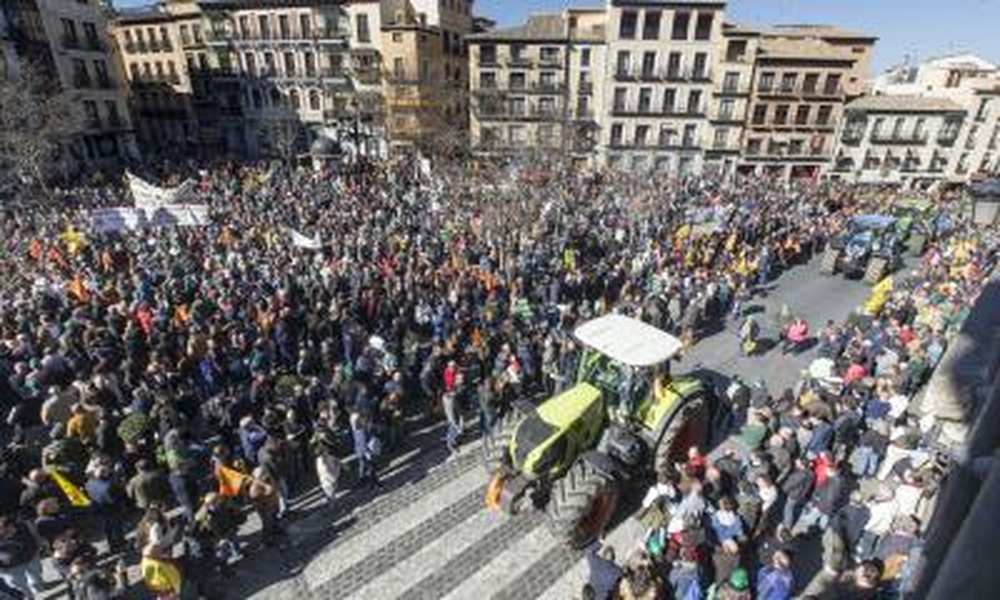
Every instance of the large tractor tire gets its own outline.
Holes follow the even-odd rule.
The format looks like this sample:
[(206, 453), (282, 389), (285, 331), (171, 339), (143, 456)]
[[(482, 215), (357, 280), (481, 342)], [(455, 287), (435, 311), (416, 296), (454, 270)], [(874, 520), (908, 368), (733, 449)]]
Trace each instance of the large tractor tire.
[(524, 415), (516, 409), (510, 409), (494, 427), (492, 434), (484, 443), (486, 462), (488, 473), (492, 476), (502, 469), (508, 459), (510, 445), (517, 427)]
[(657, 473), (669, 471), (675, 464), (686, 462), (688, 449), (693, 446), (698, 446), (702, 451), (706, 451), (705, 446), (710, 440), (711, 426), (710, 404), (707, 397), (699, 396), (685, 401), (685, 403), (673, 417), (660, 437), (655, 449), (654, 462), (654, 468)]
[(826, 275), (835, 275), (837, 268), (837, 262), (839, 258), (840, 252), (838, 249), (828, 246), (823, 253), (819, 269), (821, 274)]
[(602, 534), (617, 507), (618, 495), (617, 482), (614, 477), (598, 470), (585, 459), (579, 458), (562, 479), (556, 480), (552, 488), (547, 508), (548, 526), (554, 537), (574, 548), (581, 548), (590, 544)]
[(872, 257), (866, 267), (863, 278), (864, 283), (873, 285), (878, 283), (887, 275), (889, 263), (888, 260), (882, 257)]

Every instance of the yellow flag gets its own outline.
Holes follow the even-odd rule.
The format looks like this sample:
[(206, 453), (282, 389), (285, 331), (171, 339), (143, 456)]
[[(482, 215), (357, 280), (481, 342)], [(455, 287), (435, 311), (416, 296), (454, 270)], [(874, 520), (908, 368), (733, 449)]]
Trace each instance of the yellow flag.
[(83, 234), (71, 228), (68, 228), (57, 236), (58, 238), (66, 244), (67, 248), (71, 255), (77, 255), (83, 246), (86, 245), (86, 239)]
[(241, 472), (225, 466), (221, 465), (217, 467), (215, 474), (219, 484), (218, 492), (220, 496), (229, 498), (238, 497), (243, 486), (248, 476)]
[(149, 590), (157, 594), (179, 594), (182, 587), (182, 576), (180, 570), (171, 562), (149, 557), (142, 557), (140, 568), (144, 582)]
[(49, 469), (47, 472), (66, 497), (73, 507), (90, 507), (91, 501), (82, 490), (70, 481), (63, 475), (55, 469)]

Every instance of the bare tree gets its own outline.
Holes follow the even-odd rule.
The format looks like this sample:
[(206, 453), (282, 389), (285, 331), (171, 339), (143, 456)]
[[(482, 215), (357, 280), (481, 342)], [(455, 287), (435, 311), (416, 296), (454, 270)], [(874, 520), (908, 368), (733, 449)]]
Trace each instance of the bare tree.
[(0, 189), (11, 189), (24, 200), (26, 195), (38, 191), (44, 201), (50, 196), (46, 179), (52, 175), (52, 166), (64, 145), (84, 130), (85, 123), (83, 115), (71, 94), (60, 90), (58, 84), (48, 75), (48, 71), (36, 65), (29, 64), (22, 68), (18, 76), (12, 79), (0, 81)]

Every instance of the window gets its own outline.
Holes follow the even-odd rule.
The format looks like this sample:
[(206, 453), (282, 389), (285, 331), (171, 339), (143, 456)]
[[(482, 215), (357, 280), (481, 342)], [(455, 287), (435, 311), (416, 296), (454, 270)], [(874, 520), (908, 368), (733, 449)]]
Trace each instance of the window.
[(137, 63), (131, 63), (129, 66), (130, 75), (133, 82), (139, 80), (140, 76), (139, 68)]
[(63, 18), (61, 21), (63, 29), (63, 41), (65, 46), (74, 48), (79, 46), (79, 42), (75, 22), (70, 19)]
[(496, 89), (497, 85), (497, 80), (495, 72), (481, 72), (480, 75), (479, 85), (480, 89)]
[[(159, 29), (160, 38), (162, 46), (165, 50), (171, 50), (171, 42), (166, 27), (161, 26)], [(95, 34), (95, 40), (96, 38), (96, 32)]]
[(672, 146), (675, 144), (676, 130), (672, 127), (668, 125), (661, 125), (658, 136), (658, 146), (665, 147)]
[(284, 68), (286, 77), (296, 77), (296, 64), (295, 57), (293, 52), (284, 52)]
[(552, 71), (544, 71), (539, 74), (539, 84), (540, 88), (546, 91), (555, 91), (557, 87), (556, 72)]
[(892, 135), (892, 139), (898, 139), (901, 137), (905, 119), (902, 117), (897, 117), (894, 121)]
[(699, 114), (703, 112), (701, 104), (702, 90), (690, 90), (688, 95), (687, 112), (689, 114)]
[(542, 47), (540, 50), (540, 62), (548, 64), (555, 64), (559, 62), (559, 48), (553, 47)]
[(485, 65), (492, 65), (496, 64), (496, 46), (489, 44), (480, 46), (480, 64)]
[(510, 105), (511, 115), (514, 116), (523, 117), (525, 114), (525, 98), (513, 98)]
[(803, 141), (799, 139), (789, 141), (788, 152), (789, 156), (797, 156), (802, 154), (803, 145)]
[(797, 78), (797, 73), (783, 73), (781, 81), (781, 92), (785, 94), (789, 94), (794, 91)]
[(813, 73), (809, 73), (805, 75), (803, 85), (803, 92), (807, 95), (813, 95), (817, 92), (818, 86), (819, 74)]
[(202, 52), (197, 54), (198, 60), (198, 65), (200, 70), (205, 71), (209, 70), (209, 64), (208, 59), (206, 53)]
[(819, 108), (816, 121), (817, 125), (824, 126), (831, 124), (831, 119), (833, 107), (830, 105), (821, 105)]
[(143, 62), (143, 72), (144, 78), (148, 80), (152, 79), (152, 75), (151, 66), (149, 62)]
[(555, 113), (555, 102), (554, 98), (548, 97), (544, 97), (539, 100), (538, 109), (539, 107), (539, 113), (544, 116), (553, 116)]
[[(913, 131), (913, 137), (918, 140), (923, 138), (926, 119), (921, 117), (916, 120)], [(994, 131), (994, 136), (996, 135), (996, 131)]]
[(306, 51), (303, 56), (304, 60), (305, 73), (307, 77), (316, 77), (316, 63), (315, 54), (312, 52)]
[(777, 105), (775, 112), (774, 120), (774, 124), (779, 125), (783, 125), (787, 123), (788, 119), (789, 109), (789, 105)]
[(699, 52), (694, 55), (693, 72), (693, 78), (700, 80), (704, 80), (708, 78), (707, 59), (707, 53)]
[(737, 93), (739, 85), (740, 73), (736, 72), (728, 72), (724, 75), (723, 86), (723, 92), (728, 93)]
[(752, 124), (757, 125), (761, 125), (765, 123), (767, 116), (767, 104), (757, 104), (754, 108), (752, 119)]
[(652, 79), (655, 75), (656, 52), (644, 52), (642, 60), (642, 77), (645, 79)]
[(729, 128), (719, 128), (714, 131), (714, 135), (713, 146), (716, 149), (726, 149), (729, 135)]
[(180, 27), (180, 34), (182, 45), (188, 45), (191, 43), (190, 30), (189, 26), (183, 23)]
[(201, 27), (199, 24), (196, 23), (191, 25), (193, 40), (195, 44), (202, 44)]
[(260, 110), (263, 106), (263, 97), (259, 89), (253, 88), (252, 93), (253, 105), (255, 109)]
[(872, 129), (871, 134), (871, 138), (874, 140), (880, 139), (882, 136), (882, 130), (885, 123), (885, 119), (880, 117), (875, 119)]
[(552, 145), (554, 138), (554, 129), (552, 125), (548, 124), (539, 125), (537, 129), (537, 137), (540, 146), (548, 146)]
[(291, 35), (289, 20), (288, 15), (283, 14), (278, 16), (279, 24), (279, 35), (280, 39), (290, 39)]
[(116, 101), (110, 100), (106, 100), (105, 103), (106, 112), (108, 115), (108, 122), (110, 126), (115, 127), (120, 126), (122, 122)]
[(509, 74), (509, 83), (508, 88), (514, 90), (522, 90), (526, 88), (526, 78), (524, 72), (515, 72)]
[(247, 75), (251, 77), (258, 77), (256, 62), (256, 55), (250, 52), (246, 52), (244, 56), (245, 67)]
[(363, 43), (367, 43), (371, 42), (371, 38), (369, 26), (368, 15), (360, 12), (356, 17), (356, 29), (357, 41)]
[(268, 15), (258, 15), (258, 22), (259, 34), (262, 39), (270, 39), (271, 37), (269, 18)]
[(316, 111), (320, 110), (321, 106), (320, 93), (314, 89), (309, 91), (308, 96), (309, 106), (310, 110)]
[(696, 146), (697, 140), (697, 124), (686, 124), (683, 131), (682, 146), (688, 148)]
[(652, 93), (652, 89), (648, 87), (644, 87), (639, 89), (638, 112), (641, 113), (647, 113), (651, 112)]
[(90, 80), (86, 65), (83, 59), (74, 59), (72, 60), (74, 75), (74, 83), (77, 88), (90, 87)]
[(93, 62), (95, 74), (98, 85), (104, 88), (111, 87), (111, 82), (108, 71), (106, 62), (103, 60), (95, 60)]
[(397, 80), (402, 80), (404, 76), (404, 57), (395, 57), (393, 63), (393, 77)]
[(674, 88), (666, 88), (664, 92), (663, 108), (663, 112), (669, 114), (676, 112), (676, 104), (677, 90)]
[(264, 76), (271, 77), (276, 76), (276, 67), (275, 58), (273, 53), (268, 52), (264, 54), (265, 69)]
[(289, 93), (289, 98), (291, 106), (294, 110), (299, 110), (301, 107), (301, 103), (299, 93), (296, 89), (292, 89)]
[(687, 39), (690, 20), (690, 13), (686, 12), (676, 12), (674, 16), (671, 39), (673, 40), (682, 41)]
[(156, 75), (157, 79), (162, 80), (164, 79), (165, 75), (163, 64), (160, 60), (155, 63), (155, 67)]
[(619, 26), (619, 39), (634, 39), (636, 35), (637, 19), (637, 13), (634, 11), (623, 11), (621, 14)]
[(646, 146), (648, 142), (649, 130), (649, 125), (638, 125), (635, 130), (635, 137), (634, 142), (636, 147), (642, 147)]
[(613, 104), (613, 112), (623, 112), (626, 110), (627, 94), (627, 89), (623, 87), (619, 87), (614, 89)]
[(775, 74), (772, 72), (763, 72), (760, 77), (758, 86), (760, 92), (765, 93), (769, 93), (773, 89), (774, 85)]
[(748, 140), (746, 150), (747, 154), (753, 156), (760, 155), (762, 150), (762, 139), (758, 138)]
[(178, 77), (175, 64), (173, 60), (168, 60), (167, 67), (168, 77), (170, 81), (175, 83), (179, 82), (179, 77)]
[(841, 74), (829, 74), (826, 79), (824, 89), (824, 93), (828, 95), (836, 95), (840, 93), (841, 78)]
[[(306, 13), (299, 15), (300, 34), (304, 38), (312, 38), (312, 23), (311, 16)], [(310, 91), (310, 99), (312, 96), (315, 91)]]
[(697, 40), (703, 41), (710, 40), (712, 32), (714, 20), (714, 13), (710, 12), (699, 12), (696, 23), (695, 38)]
[(90, 22), (84, 22), (83, 26), (85, 37), (89, 48), (97, 50), (101, 48), (101, 45), (98, 36), (95, 24)]
[(512, 44), (510, 47), (511, 62), (516, 63), (521, 62), (525, 60), (524, 54), (525, 50), (524, 44)]
[(796, 110), (795, 123), (797, 125), (807, 125), (810, 111), (809, 105), (802, 104), (798, 106)]
[(272, 106), (277, 107), (284, 105), (283, 98), (281, 92), (276, 88), (272, 88), (270, 91), (270, 102)]
[(623, 130), (623, 125), (620, 123), (613, 123), (610, 132), (610, 146), (622, 146)]
[(726, 48), (726, 62), (744, 62), (746, 58), (747, 46), (747, 42), (743, 40), (735, 40), (733, 41), (729, 41)]
[(991, 103), (989, 98), (981, 98), (976, 114), (975, 119), (977, 121), (982, 121), (986, 120), (989, 109), (990, 103)]
[(589, 67), (591, 60), (591, 48), (582, 48), (580, 55), (580, 67)]
[(251, 37), (249, 22), (249, 17), (244, 15), (239, 17), (238, 24), (239, 32), (241, 39), (247, 39)]
[(682, 54), (679, 52), (672, 52), (668, 55), (667, 78), (674, 80), (681, 78), (681, 66)]
[(100, 127), (100, 119), (97, 105), (95, 101), (91, 100), (85, 100), (83, 104), (85, 117), (87, 122), (90, 127)]
[(718, 119), (724, 121), (733, 121), (735, 105), (735, 101), (731, 98), (727, 98), (720, 101), (719, 108)]
[(424, 82), (429, 81), (430, 77), (429, 59), (421, 59), (419, 65), (419, 81)]
[(651, 10), (647, 10), (645, 14), (643, 26), (643, 34), (642, 36), (644, 40), (656, 40), (659, 38), (661, 18), (662, 14), (660, 11)]
[(630, 70), (631, 56), (629, 51), (619, 51), (617, 55), (616, 68), (616, 73), (620, 76), (627, 76)]

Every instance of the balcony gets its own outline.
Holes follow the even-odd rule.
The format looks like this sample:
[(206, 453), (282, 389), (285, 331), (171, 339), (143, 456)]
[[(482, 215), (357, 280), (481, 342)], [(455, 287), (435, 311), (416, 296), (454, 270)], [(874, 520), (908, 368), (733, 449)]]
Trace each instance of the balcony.
[(496, 55), (483, 55), (481, 54), (479, 58), (479, 64), (480, 68), (495, 68), (500, 66), (498, 61)]
[(745, 95), (749, 93), (749, 91), (746, 87), (741, 88), (741, 86), (737, 85), (724, 84), (721, 89), (718, 93), (720, 95)]
[(560, 82), (532, 82), (526, 91), (528, 92), (540, 94), (561, 94), (565, 88), (564, 84)]
[(88, 74), (84, 72), (79, 72), (74, 75), (73, 80), (74, 86), (78, 89), (88, 88), (91, 87), (91, 80)]
[(510, 56), (507, 61), (508, 66), (516, 68), (530, 68), (533, 66), (533, 62), (530, 58), (523, 56)]
[(539, 61), (539, 65), (543, 67), (557, 67), (562, 66), (561, 56), (557, 54), (558, 55), (552, 56), (541, 56)]
[(99, 76), (97, 79), (97, 86), (102, 89), (115, 89), (116, 85), (113, 79), (106, 75), (104, 76)]
[(707, 68), (703, 68), (699, 69), (692, 69), (690, 73), (690, 77), (691, 81), (698, 82), (711, 82), (712, 78), (711, 70)]
[(614, 74), (614, 79), (617, 81), (634, 81), (638, 79), (638, 73), (635, 69), (619, 67), (616, 70)]
[(839, 85), (834, 86), (825, 86), (821, 88), (811, 88), (801, 90), (801, 96), (805, 98), (832, 99), (842, 98), (845, 92), (843, 87)]
[(580, 82), (578, 86), (578, 93), (582, 95), (589, 95), (593, 94), (593, 82), (586, 81), (588, 82)]
[(94, 37), (88, 37), (86, 43), (86, 49), (91, 51), (100, 52), (105, 51), (105, 45), (98, 38)]
[(62, 35), (62, 45), (64, 49), (70, 50), (74, 50), (81, 49), (82, 46), (81, 41), (78, 36), (72, 35)]
[(927, 133), (893, 134), (889, 134), (873, 133), (870, 139), (871, 143), (877, 145), (924, 145), (928, 139)]

